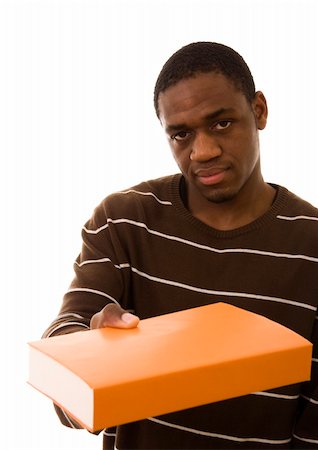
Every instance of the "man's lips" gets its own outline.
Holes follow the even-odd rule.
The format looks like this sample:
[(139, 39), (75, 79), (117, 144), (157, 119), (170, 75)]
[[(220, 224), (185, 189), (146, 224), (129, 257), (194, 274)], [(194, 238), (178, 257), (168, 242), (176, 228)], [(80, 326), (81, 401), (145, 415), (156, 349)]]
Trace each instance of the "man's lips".
[(213, 167), (215, 168), (200, 169), (194, 172), (196, 176), (201, 183), (205, 185), (213, 185), (219, 183), (224, 179), (226, 172), (228, 169), (228, 167)]

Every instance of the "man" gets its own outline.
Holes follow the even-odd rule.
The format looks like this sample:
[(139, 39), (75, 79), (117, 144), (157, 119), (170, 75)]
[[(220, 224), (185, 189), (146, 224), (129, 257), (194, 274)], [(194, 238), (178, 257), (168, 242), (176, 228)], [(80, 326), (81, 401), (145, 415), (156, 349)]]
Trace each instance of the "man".
[[(268, 184), (262, 179), (258, 132), (266, 127), (267, 113), (266, 99), (261, 91), (256, 92), (252, 76), (242, 57), (224, 45), (201, 41), (181, 48), (165, 64), (158, 78), (155, 89), (155, 108), (181, 173), (146, 182), (108, 197), (99, 205), (83, 229), (83, 248), (75, 263), (75, 277), (66, 295), (58, 317), (45, 332), (46, 337), (82, 329), (109, 326), (128, 328), (137, 326), (139, 319), (221, 301), (261, 314), (294, 330), (314, 343), (311, 382), (284, 387), (144, 420), (104, 431), (104, 448), (112, 448), (110, 441), (116, 439), (116, 449), (211, 449), (318, 448), (318, 326), (317, 316), (318, 292), (316, 280), (318, 273), (318, 210), (280, 186)], [(79, 426), (63, 411), (56, 407), (63, 424), (75, 427)]]

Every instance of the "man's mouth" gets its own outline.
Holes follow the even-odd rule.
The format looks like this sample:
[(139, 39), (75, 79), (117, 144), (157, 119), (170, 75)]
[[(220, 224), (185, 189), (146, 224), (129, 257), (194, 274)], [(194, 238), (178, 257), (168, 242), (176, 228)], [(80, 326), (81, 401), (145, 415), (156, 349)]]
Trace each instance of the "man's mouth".
[(201, 169), (196, 171), (195, 174), (199, 181), (201, 183), (205, 185), (212, 185), (220, 183), (224, 179), (227, 169), (226, 167), (214, 167), (216, 168), (205, 169)]

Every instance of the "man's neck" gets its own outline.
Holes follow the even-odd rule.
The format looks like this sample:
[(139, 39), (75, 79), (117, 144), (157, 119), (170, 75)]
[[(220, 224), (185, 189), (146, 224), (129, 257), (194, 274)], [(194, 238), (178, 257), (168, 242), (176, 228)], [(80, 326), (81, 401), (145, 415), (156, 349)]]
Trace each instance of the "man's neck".
[(194, 210), (191, 209), (191, 199), (189, 202), (189, 209), (193, 216), (209, 226), (215, 229), (223, 231), (227, 231), (236, 229), (251, 223), (264, 214), (269, 210), (275, 198), (276, 190), (268, 184), (262, 182), (253, 192), (248, 195), (238, 195), (230, 200), (218, 203), (211, 202), (206, 200)]

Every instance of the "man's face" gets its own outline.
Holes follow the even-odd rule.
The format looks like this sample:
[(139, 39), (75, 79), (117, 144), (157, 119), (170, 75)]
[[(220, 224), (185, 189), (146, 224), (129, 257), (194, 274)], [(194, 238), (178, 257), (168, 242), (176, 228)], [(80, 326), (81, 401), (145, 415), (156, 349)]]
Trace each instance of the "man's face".
[(248, 103), (243, 93), (236, 88), (230, 80), (221, 74), (211, 72), (196, 75), (195, 77), (181, 81), (167, 89), (159, 95), (159, 102), (160, 120), (168, 136), (170, 146), (176, 161), (185, 178), (188, 191), (188, 197), (193, 202), (199, 202), (205, 201), (217, 203), (228, 201), (236, 197), (240, 192), (257, 188), (257, 184), (261, 182), (258, 131), (265, 127), (267, 114), (266, 101), (262, 93), (258, 92), (252, 104)]

